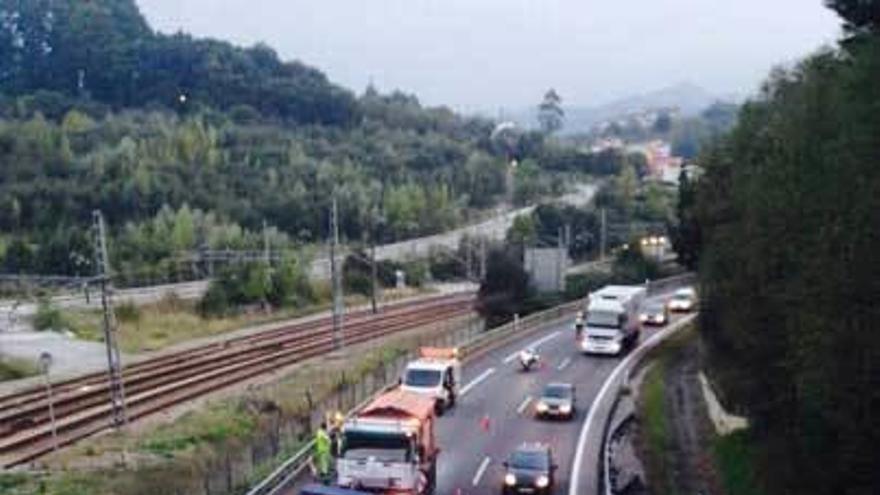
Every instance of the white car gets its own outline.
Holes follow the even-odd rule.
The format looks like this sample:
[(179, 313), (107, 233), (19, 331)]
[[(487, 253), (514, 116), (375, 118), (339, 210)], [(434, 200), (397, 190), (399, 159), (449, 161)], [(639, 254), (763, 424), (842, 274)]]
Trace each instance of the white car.
[(688, 312), (692, 311), (696, 308), (697, 300), (697, 296), (695, 290), (689, 287), (677, 290), (673, 295), (668, 304), (670, 311)]

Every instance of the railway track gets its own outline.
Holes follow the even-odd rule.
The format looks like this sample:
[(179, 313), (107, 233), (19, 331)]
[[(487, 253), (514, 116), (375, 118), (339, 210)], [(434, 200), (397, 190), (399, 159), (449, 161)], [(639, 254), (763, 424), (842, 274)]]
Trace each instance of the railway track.
[[(123, 374), (125, 384), (128, 418), (133, 420), (300, 361), (329, 352), (334, 346), (331, 318), (323, 318), (285, 326), (256, 334), (237, 337), (141, 361), (125, 367)], [(26, 463), (53, 450), (52, 433), (45, 390), (41, 386), (0, 397), (0, 465), (7, 468)], [(59, 446), (67, 445), (112, 427), (107, 376), (100, 372), (52, 384)], [(365, 310), (346, 314), (344, 337), (346, 345), (355, 344), (422, 326), (428, 323), (466, 314), (472, 310), (473, 294), (460, 294), (386, 306), (378, 316)]]

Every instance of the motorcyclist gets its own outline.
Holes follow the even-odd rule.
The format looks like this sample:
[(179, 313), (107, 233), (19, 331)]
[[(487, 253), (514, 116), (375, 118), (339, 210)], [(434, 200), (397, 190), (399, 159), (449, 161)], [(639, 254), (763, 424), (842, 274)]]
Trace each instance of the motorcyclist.
[(576, 340), (581, 340), (583, 333), (585, 323), (583, 310), (577, 313), (575, 320), (575, 324)]
[(520, 351), (519, 357), (521, 364), (526, 371), (539, 360), (539, 357), (535, 350), (531, 348), (527, 348)]

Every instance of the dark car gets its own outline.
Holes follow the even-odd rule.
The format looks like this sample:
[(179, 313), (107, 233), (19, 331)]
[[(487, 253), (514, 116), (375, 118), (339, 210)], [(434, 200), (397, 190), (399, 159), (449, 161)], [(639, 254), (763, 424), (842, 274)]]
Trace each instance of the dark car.
[(551, 417), (570, 419), (574, 416), (576, 407), (576, 401), (575, 388), (572, 384), (566, 383), (551, 383), (545, 386), (541, 396), (536, 403), (535, 410), (536, 416), (540, 418)]
[(669, 321), (669, 309), (667, 305), (662, 302), (653, 302), (646, 305), (641, 312), (640, 317), (641, 323), (645, 325), (655, 325), (659, 326), (666, 325)]
[(515, 450), (503, 464), (506, 470), (503, 482), (502, 495), (517, 494), (549, 494), (553, 492), (555, 473), (557, 467), (554, 463), (551, 449), (547, 446), (542, 444), (524, 444)]

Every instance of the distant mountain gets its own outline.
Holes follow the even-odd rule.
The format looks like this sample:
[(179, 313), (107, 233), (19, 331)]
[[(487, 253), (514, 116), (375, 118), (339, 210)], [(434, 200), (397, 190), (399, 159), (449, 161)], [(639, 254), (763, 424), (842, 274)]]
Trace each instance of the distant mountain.
[[(563, 132), (568, 134), (588, 131), (592, 126), (602, 121), (621, 117), (631, 114), (653, 109), (670, 108), (677, 108), (682, 116), (694, 116), (716, 101), (725, 99), (714, 95), (703, 88), (692, 83), (684, 82), (678, 84), (640, 95), (623, 98), (595, 107), (582, 107), (563, 105), (566, 117)], [(513, 119), (527, 127), (534, 127), (536, 122), (536, 109), (526, 109), (512, 115)]]

